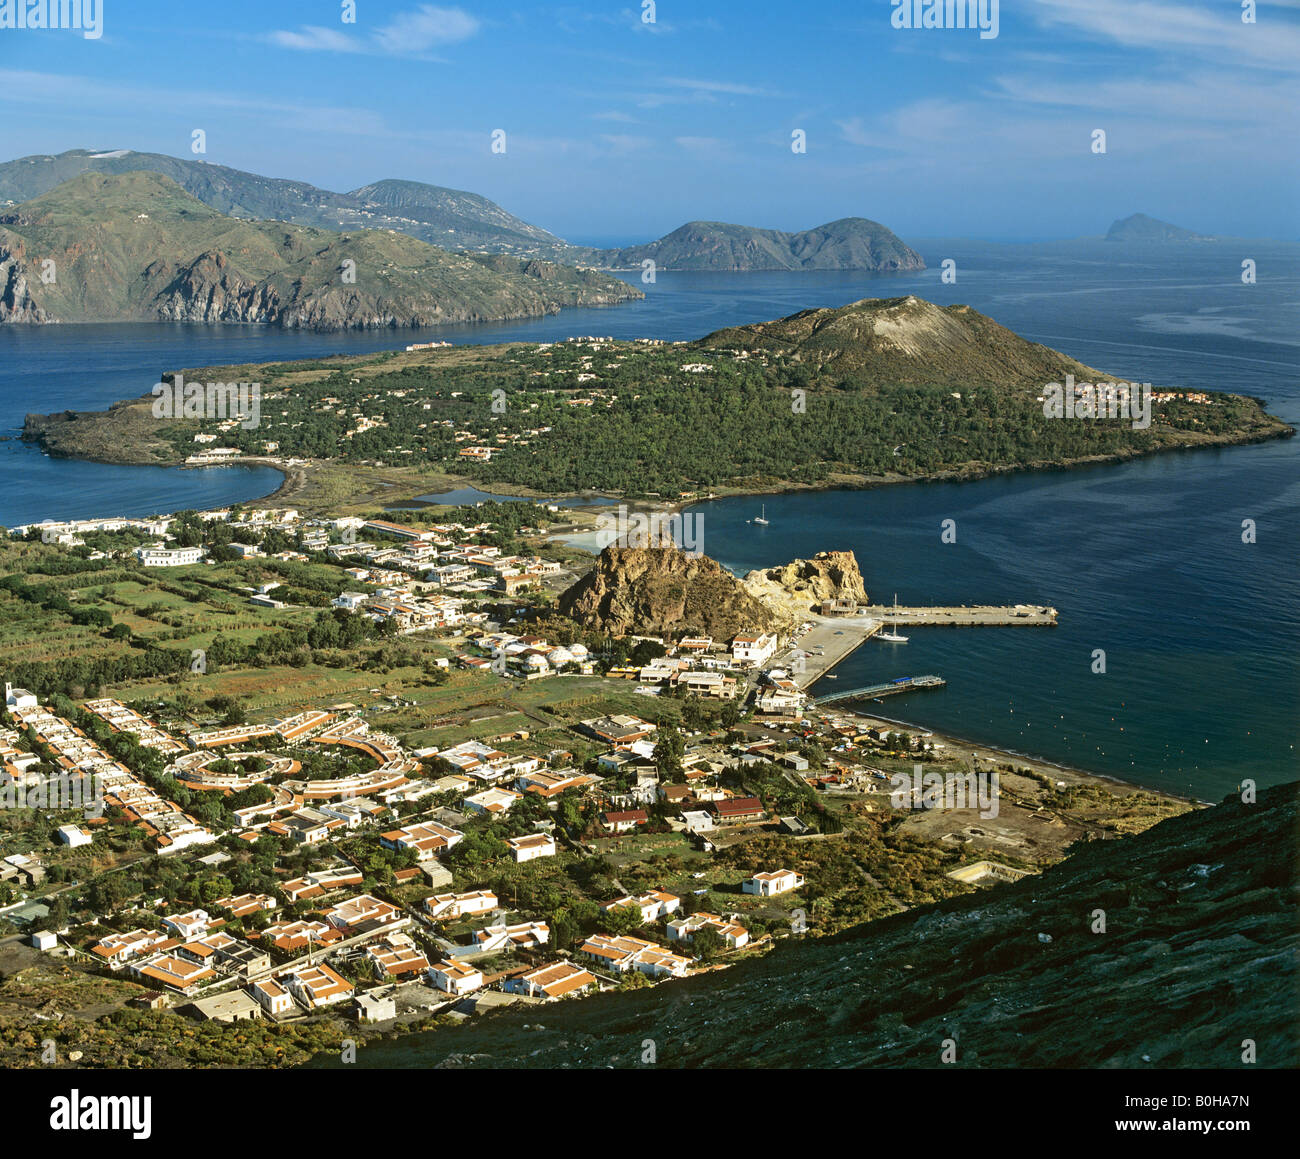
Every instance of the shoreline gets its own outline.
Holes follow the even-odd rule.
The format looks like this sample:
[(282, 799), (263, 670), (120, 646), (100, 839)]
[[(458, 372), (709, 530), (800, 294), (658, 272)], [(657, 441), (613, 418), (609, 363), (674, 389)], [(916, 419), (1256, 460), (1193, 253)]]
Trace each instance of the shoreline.
[(984, 742), (980, 742), (910, 722), (849, 709), (848, 714), (869, 724), (896, 726), (896, 731), (905, 731), (943, 744), (949, 752), (964, 760), (964, 753), (973, 753), (977, 760), (1001, 764), (1010, 763), (1070, 784), (1100, 784), (1106, 787), (1121, 786), (1165, 799), (1197, 806), (1213, 806), (1216, 802), (1186, 796), (1107, 774), (1093, 772), (1070, 765), (1063, 765), (1046, 758), (1021, 753)]
[[(1182, 452), (1192, 452), (1249, 446), (1297, 436), (1297, 429), (1280, 420), (1284, 428), (1273, 432), (1218, 439), (1197, 445), (1170, 447), (1144, 453), (1103, 455), (1055, 462), (991, 465), (977, 469), (916, 475), (852, 476), (842, 475), (822, 483), (803, 484), (788, 480), (774, 480), (752, 486), (725, 486), (709, 493), (686, 498), (636, 497), (594, 489), (558, 493), (536, 491), (526, 487), (515, 489), (510, 483), (480, 481), (471, 476), (447, 475), (448, 489), (467, 488), (497, 497), (546, 504), (574, 498), (602, 499), (615, 508), (621, 503), (634, 512), (681, 513), (692, 507), (731, 498), (873, 490), (896, 485), (975, 482), (999, 476), (1026, 473), (1066, 472), (1122, 464)], [(280, 461), (252, 457), (225, 465), (244, 463), (272, 466), (286, 474), (277, 490), (255, 501), (292, 498), (310, 483), (312, 475), (334, 463), (326, 459), (288, 468)], [(420, 503), (427, 506), (441, 505), (412, 497), (394, 497), (397, 503)], [(194, 468), (198, 467), (179, 463), (152, 465)], [(346, 470), (349, 464), (336, 464)]]

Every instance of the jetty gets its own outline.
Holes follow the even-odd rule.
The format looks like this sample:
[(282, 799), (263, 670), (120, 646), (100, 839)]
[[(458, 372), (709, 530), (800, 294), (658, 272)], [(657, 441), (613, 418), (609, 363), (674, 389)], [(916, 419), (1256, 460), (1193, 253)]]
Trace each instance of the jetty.
[(776, 657), (775, 665), (787, 669), (796, 684), (805, 690), (821, 679), (850, 654), (885, 628), (995, 626), (1018, 627), (1056, 627), (1058, 615), (1057, 608), (1041, 605), (1017, 604), (1005, 606), (978, 605), (974, 606), (897, 607), (884, 605), (858, 606), (832, 614), (805, 613), (814, 627)]
[(1009, 606), (969, 606), (897, 607), (886, 605), (874, 605), (860, 609), (860, 613), (892, 626), (934, 627), (939, 626), (1057, 626), (1058, 610), (1051, 606), (1018, 604)]
[(872, 699), (914, 691), (942, 687), (947, 683), (942, 677), (935, 675), (922, 675), (911, 677), (901, 677), (891, 681), (869, 686), (836, 692), (815, 698), (813, 703), (819, 706), (851, 699)]

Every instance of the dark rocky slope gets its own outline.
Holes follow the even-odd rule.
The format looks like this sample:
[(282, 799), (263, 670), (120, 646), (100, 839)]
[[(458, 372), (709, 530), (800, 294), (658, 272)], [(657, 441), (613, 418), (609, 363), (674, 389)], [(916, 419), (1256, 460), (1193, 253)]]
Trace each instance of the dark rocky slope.
[[(1084, 845), (1042, 875), (887, 918), (826, 941), (786, 941), (769, 956), (686, 981), (496, 1015), (361, 1050), (360, 1066), (640, 1068), (644, 1039), (653, 1040), (660, 1068), (937, 1067), (945, 1039), (957, 1041), (957, 1066), (997, 1068), (1240, 1068), (1243, 1040), (1255, 1042), (1260, 1068), (1300, 1065), (1300, 990), (1297, 986), (1297, 784), (1266, 790), (1252, 806), (1231, 796), (1218, 806), (1174, 817), (1136, 836)], [(1091, 932), (1097, 910), (1105, 910), (1106, 933)]]

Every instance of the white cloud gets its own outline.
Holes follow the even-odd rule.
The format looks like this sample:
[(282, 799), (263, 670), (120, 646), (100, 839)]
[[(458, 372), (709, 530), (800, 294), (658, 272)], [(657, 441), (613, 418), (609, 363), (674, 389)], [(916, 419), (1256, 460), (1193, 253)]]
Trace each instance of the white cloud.
[(419, 57), (440, 48), (467, 40), (479, 31), (481, 23), (462, 9), (423, 5), (416, 9), (398, 14), (387, 23), (366, 35), (317, 26), (305, 26), (297, 30), (279, 30), (268, 34), (270, 42), (281, 47), (303, 51), (322, 51)]
[(663, 80), (664, 85), (676, 88), (688, 89), (694, 92), (703, 93), (754, 96), (763, 96), (770, 95), (766, 90), (752, 86), (738, 83), (694, 78), (668, 77)]
[(338, 30), (314, 26), (305, 26), (296, 31), (280, 30), (269, 34), (270, 41), (282, 47), (305, 51), (361, 52), (365, 50), (362, 43)]
[[(1238, 65), (1254, 64), (1293, 72), (1300, 68), (1300, 28), (1292, 23), (1269, 21), (1264, 13), (1257, 24), (1242, 24), (1239, 4), (1221, 2), (1208, 7), (1190, 0), (1041, 0), (1029, 12), (1044, 27), (1064, 27), (1130, 48), (1162, 52), (1192, 53)], [(1260, 9), (1278, 6), (1260, 3)]]
[(375, 39), (390, 52), (401, 54), (425, 52), (438, 47), (461, 42), (475, 35), (480, 27), (479, 21), (461, 9), (423, 5), (414, 11), (400, 14), (376, 33)]

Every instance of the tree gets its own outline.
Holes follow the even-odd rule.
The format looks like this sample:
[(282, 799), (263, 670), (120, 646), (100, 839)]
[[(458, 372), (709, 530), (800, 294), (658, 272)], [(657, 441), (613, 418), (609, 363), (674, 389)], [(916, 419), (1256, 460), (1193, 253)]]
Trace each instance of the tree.
[(631, 650), (629, 658), (631, 663), (639, 667), (649, 664), (653, 660), (661, 658), (666, 655), (668, 649), (662, 644), (653, 640), (640, 640)]
[(710, 927), (705, 926), (696, 930), (692, 938), (692, 945), (697, 956), (702, 961), (707, 962), (716, 956), (722, 947), (722, 942), (717, 932)]
[(685, 779), (682, 761), (685, 751), (685, 741), (677, 727), (665, 725), (660, 728), (653, 752), (653, 756), (661, 779), (670, 782), (682, 783)]
[(607, 932), (614, 936), (620, 936), (632, 934), (643, 926), (643, 916), (640, 907), (636, 905), (628, 905), (615, 907), (605, 911), (602, 916), (602, 922)]

